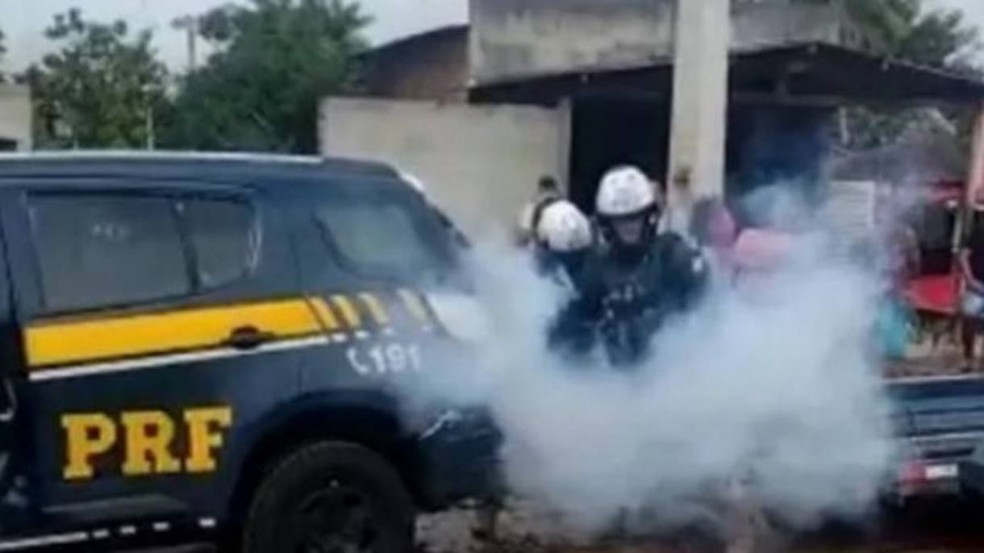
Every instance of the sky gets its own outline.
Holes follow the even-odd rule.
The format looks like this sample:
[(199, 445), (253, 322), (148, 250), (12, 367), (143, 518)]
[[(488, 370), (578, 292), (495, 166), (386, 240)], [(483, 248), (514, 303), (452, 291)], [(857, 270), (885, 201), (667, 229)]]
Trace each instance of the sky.
[[(162, 58), (175, 70), (183, 70), (187, 62), (184, 36), (171, 28), (170, 23), (176, 17), (190, 13), (198, 13), (231, 0), (0, 0), (0, 27), (7, 36), (8, 54), (4, 69), (19, 69), (40, 58), (47, 47), (43, 34), (53, 15), (75, 6), (82, 8), (84, 13), (92, 18), (105, 19), (123, 18), (137, 28), (154, 28), (158, 49)], [(443, 25), (466, 21), (468, 0), (361, 0), (365, 10), (376, 18), (369, 30), (370, 38), (377, 43)], [(969, 21), (984, 29), (984, 0), (927, 0), (932, 5), (963, 9), (966, 13)]]
[[(9, 57), (5, 61), (5, 69), (19, 69), (40, 58), (48, 48), (42, 32), (50, 23), (54, 14), (66, 11), (73, 7), (80, 7), (88, 18), (104, 20), (123, 18), (137, 28), (151, 28), (155, 31), (157, 46), (161, 56), (173, 69), (183, 70), (187, 63), (185, 36), (169, 26), (176, 17), (191, 13), (201, 13), (212, 7), (227, 4), (231, 0), (0, 0), (0, 27), (6, 36)], [(365, 10), (376, 19), (369, 29), (370, 38), (376, 43), (443, 25), (466, 21), (467, 0), (360, 0)]]
[(955, 8), (964, 11), (968, 21), (975, 24), (982, 29), (982, 34), (984, 34), (984, 1), (980, 0), (931, 0), (928, 4), (942, 7)]

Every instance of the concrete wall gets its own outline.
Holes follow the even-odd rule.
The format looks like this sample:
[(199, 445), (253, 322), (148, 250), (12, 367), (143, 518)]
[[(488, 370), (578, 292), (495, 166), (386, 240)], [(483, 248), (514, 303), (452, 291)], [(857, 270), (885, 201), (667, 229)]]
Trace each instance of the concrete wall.
[(854, 31), (854, 24), (846, 15), (841, 5), (844, 0), (733, 0), (732, 17), (732, 50), (744, 51), (790, 43), (819, 42), (856, 47), (862, 46), (862, 37)]
[(878, 196), (878, 183), (874, 181), (854, 181), (832, 180), (828, 185), (826, 202), (823, 206), (821, 215), (825, 223), (842, 238), (852, 242), (859, 242), (876, 234), (876, 215)]
[(554, 72), (574, 68), (634, 64), (669, 55), (673, 34), (673, 3), (669, 0), (519, 0), (470, 0), (470, 18), (472, 27), (470, 49), (472, 76), (477, 82), (492, 82), (519, 76)]
[(566, 109), (551, 110), (524, 106), (501, 106), (479, 107), (431, 102), (366, 99), (330, 98), (322, 102), (320, 124), (321, 152), (326, 155), (377, 159), (391, 164), (423, 180), (433, 201), (445, 210), (471, 236), (478, 237), (496, 230), (509, 230), (516, 221), (520, 208), (532, 196), (538, 177), (549, 174), (566, 181), (567, 153), (569, 126)]
[(32, 112), (30, 90), (26, 87), (11, 85), (0, 85), (0, 145), (15, 143), (18, 150), (28, 150), (32, 148)]
[[(470, 0), (472, 32), (470, 39), (471, 75), (476, 82), (489, 83), (524, 76), (594, 67), (607, 67), (644, 64), (655, 59), (664, 59), (672, 54), (675, 32), (676, 0), (474, 0)], [(797, 42), (826, 42), (838, 44), (852, 44), (857, 40), (841, 6), (842, 0), (735, 0), (732, 9), (731, 50), (740, 51)]]

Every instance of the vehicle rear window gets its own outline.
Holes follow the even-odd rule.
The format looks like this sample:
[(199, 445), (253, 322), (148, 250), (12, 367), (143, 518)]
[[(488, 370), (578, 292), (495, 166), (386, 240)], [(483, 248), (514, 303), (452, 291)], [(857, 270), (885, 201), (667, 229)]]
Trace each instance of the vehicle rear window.
[(453, 264), (449, 246), (449, 237), (437, 218), (428, 213), (424, 207), (396, 198), (339, 198), (323, 202), (316, 211), (318, 221), (345, 264), (357, 271), (382, 276), (395, 276), (418, 279), (440, 279), (447, 274)]
[(29, 196), (30, 213), (40, 269), (44, 303), (46, 311), (63, 311), (146, 302), (189, 293), (192, 287), (177, 217), (172, 201), (161, 197), (87, 194), (55, 195), (46, 194)]
[(179, 205), (180, 211), (187, 224), (191, 245), (195, 255), (197, 277), (201, 288), (215, 288), (235, 281), (246, 275), (255, 264), (258, 244), (253, 211), (248, 203), (231, 199), (196, 199), (182, 201)]

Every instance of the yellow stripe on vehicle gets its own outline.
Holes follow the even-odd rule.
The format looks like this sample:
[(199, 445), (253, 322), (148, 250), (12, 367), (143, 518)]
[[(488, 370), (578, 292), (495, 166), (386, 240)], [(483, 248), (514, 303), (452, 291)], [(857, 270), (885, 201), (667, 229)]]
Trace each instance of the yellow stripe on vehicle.
[(419, 295), (408, 290), (403, 289), (398, 292), (404, 304), (413, 317), (417, 319), (422, 325), (430, 325), (432, 321), (428, 309)]
[(332, 303), (337, 307), (343, 318), (347, 326), (353, 329), (361, 327), (361, 318), (352, 301), (347, 296), (341, 295), (336, 295), (331, 298)]
[(336, 331), (340, 329), (341, 325), (337, 317), (327, 302), (321, 298), (310, 298), (311, 306), (321, 323), (324, 330), (328, 332)]
[(375, 295), (368, 293), (359, 294), (359, 297), (366, 306), (370, 314), (379, 326), (387, 326), (390, 322), (389, 317), (380, 301)]
[(178, 351), (184, 351), (221, 346), (235, 328), (254, 327), (260, 331), (274, 334), (277, 340), (321, 333), (323, 322), (319, 321), (308, 301), (304, 298), (253, 304), (243, 304), (128, 316), (73, 321), (41, 323), (27, 327), (24, 337), (26, 357), (30, 368), (37, 368)]

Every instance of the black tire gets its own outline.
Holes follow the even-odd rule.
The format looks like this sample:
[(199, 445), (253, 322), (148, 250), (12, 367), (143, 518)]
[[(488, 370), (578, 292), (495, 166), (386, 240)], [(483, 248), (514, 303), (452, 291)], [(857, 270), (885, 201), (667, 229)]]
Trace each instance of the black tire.
[(303, 447), (283, 458), (260, 484), (249, 508), (243, 529), (242, 553), (326, 553), (356, 551), (376, 553), (407, 553), (413, 549), (415, 516), (412, 499), (399, 475), (384, 457), (364, 447), (340, 442), (322, 442)]

